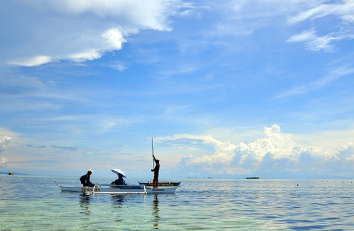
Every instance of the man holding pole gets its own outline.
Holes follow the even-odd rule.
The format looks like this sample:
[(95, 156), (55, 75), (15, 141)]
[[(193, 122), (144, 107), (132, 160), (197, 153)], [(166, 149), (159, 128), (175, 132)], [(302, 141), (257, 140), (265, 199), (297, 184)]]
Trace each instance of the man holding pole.
[(154, 188), (158, 188), (158, 181), (159, 171), (160, 167), (159, 160), (155, 158), (154, 154), (153, 156), (153, 160), (154, 160), (156, 164), (154, 168), (155, 169), (151, 169), (152, 172), (154, 172), (153, 186)]

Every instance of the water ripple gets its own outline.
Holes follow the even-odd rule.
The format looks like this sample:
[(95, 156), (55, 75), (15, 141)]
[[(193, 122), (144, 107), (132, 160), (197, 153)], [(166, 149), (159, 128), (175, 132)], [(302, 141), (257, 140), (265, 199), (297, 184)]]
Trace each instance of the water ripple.
[[(5, 229), (24, 229), (29, 230), (50, 229), (63, 229), (148, 230), (156, 229), (167, 230), (186, 230), (190, 229), (205, 230), (348, 230), (354, 230), (354, 205), (353, 198), (354, 186), (351, 180), (266, 180), (204, 179), (188, 179), (182, 180), (182, 184), (175, 195), (134, 195), (112, 196), (107, 195), (85, 196), (75, 193), (60, 192), (59, 188), (53, 184), (53, 177), (13, 176), (0, 176), (0, 228)], [(78, 178), (62, 177), (56, 179), (64, 184), (77, 184)], [(107, 182), (111, 179), (101, 179)]]

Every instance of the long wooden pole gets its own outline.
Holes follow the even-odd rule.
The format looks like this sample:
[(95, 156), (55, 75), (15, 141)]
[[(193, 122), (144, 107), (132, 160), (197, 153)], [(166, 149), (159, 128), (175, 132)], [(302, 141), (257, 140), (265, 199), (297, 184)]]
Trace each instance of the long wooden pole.
[(153, 164), (153, 170), (154, 168), (154, 162), (155, 164), (154, 157), (154, 153), (153, 140), (153, 136), (152, 139), (152, 158), (153, 156), (152, 160)]

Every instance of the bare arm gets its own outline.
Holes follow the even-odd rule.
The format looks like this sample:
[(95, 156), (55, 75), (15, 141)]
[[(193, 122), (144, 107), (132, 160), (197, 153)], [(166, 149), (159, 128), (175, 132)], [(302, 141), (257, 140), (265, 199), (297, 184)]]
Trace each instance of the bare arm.
[(154, 155), (153, 154), (153, 159), (155, 162), (156, 164), (156, 159)]

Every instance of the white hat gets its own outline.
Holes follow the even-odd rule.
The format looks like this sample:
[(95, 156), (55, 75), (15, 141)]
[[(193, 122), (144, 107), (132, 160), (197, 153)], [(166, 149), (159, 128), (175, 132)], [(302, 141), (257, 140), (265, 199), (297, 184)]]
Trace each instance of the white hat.
[(87, 171), (92, 173), (94, 172), (90, 169)]

